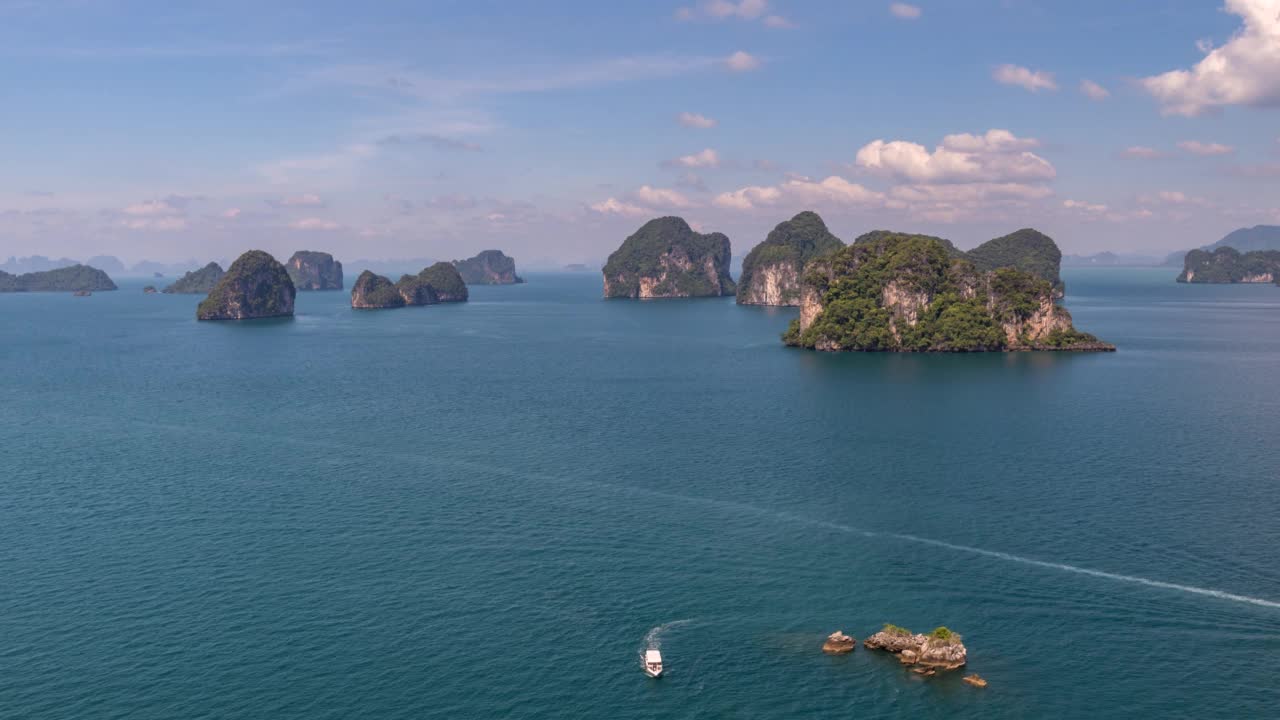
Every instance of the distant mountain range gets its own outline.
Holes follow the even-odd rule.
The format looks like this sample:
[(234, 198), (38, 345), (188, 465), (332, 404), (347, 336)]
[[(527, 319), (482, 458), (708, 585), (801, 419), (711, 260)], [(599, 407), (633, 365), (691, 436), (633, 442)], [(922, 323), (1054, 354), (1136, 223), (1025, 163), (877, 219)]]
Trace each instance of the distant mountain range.
[(167, 264), (144, 260), (128, 268), (118, 257), (101, 255), (92, 257), (84, 261), (64, 257), (55, 259), (37, 255), (27, 257), (18, 257), (10, 256), (4, 263), (0, 263), (0, 271), (12, 274), (22, 274), (36, 272), (43, 272), (83, 264), (116, 276), (151, 276), (157, 273), (164, 275), (179, 275), (202, 266), (195, 259), (184, 262)]
[(1062, 266), (1067, 267), (1153, 267), (1163, 265), (1166, 259), (1161, 257), (1137, 254), (1105, 252), (1088, 255), (1065, 255), (1062, 260)]
[[(1251, 228), (1241, 228), (1231, 232), (1216, 242), (1198, 249), (1212, 251), (1222, 247), (1230, 247), (1243, 253), (1260, 250), (1280, 250), (1280, 226), (1272, 225), (1258, 225)], [(1181, 251), (1170, 254), (1163, 263), (1165, 266), (1182, 267), (1188, 251)]]

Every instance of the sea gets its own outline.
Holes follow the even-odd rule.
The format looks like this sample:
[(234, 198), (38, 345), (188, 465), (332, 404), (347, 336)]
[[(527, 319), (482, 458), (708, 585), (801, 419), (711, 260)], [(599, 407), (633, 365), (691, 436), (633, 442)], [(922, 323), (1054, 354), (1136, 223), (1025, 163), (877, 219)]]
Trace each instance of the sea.
[[(1176, 269), (1067, 269), (1067, 302), (1078, 327), (1118, 346), (1116, 354), (822, 354), (784, 347), (778, 339), (797, 310), (736, 306), (732, 299), (603, 301), (598, 274), (529, 274), (525, 285), (473, 288), (470, 303), (379, 311), (352, 311), (347, 292), (299, 293), (294, 319), (198, 324), (195, 296), (143, 295), (141, 279), (83, 299), (66, 294), (0, 294), (0, 717), (30, 720), (77, 718), (1280, 718), (1280, 287), (1175, 284)], [(970, 663), (964, 671), (921, 678), (881, 652), (823, 655), (822, 639), (837, 629), (863, 639), (887, 622), (924, 632), (943, 625), (962, 635)], [(656, 681), (641, 673), (641, 652), (659, 646), (668, 672)], [(981, 690), (960, 681), (969, 671), (990, 682)]]

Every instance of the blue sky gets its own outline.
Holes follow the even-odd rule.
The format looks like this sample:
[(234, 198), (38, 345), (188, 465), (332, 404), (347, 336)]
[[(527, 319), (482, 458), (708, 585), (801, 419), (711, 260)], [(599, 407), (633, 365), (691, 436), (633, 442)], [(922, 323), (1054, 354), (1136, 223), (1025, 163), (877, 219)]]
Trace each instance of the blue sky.
[(648, 217), (679, 213), (701, 229), (725, 231), (742, 255), (781, 220), (813, 208), (846, 240), (875, 227), (938, 233), (965, 247), (1027, 225), (1051, 233), (1066, 252), (1127, 251), (1161, 252), (1209, 243), (1235, 227), (1280, 221), (1280, 0), (1102, 2), (1026, 0), (937, 1), (693, 0), (670, 2), (219, 2), (197, 7), (125, 0), (0, 0), (0, 255), (118, 255), (127, 261), (226, 258), (255, 246), (284, 256), (301, 247), (331, 250), (341, 257), (458, 257), (500, 246), (532, 266), (600, 260)]

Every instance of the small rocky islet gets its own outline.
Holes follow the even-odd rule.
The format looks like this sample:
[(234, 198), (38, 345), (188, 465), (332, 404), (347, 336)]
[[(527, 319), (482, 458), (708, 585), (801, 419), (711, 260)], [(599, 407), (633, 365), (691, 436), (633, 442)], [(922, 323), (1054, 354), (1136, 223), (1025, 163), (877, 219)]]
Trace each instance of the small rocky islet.
[(397, 282), (393, 283), (387, 278), (367, 270), (361, 273), (352, 287), (351, 307), (358, 309), (384, 309), (467, 301), (469, 296), (467, 286), (456, 268), (451, 263), (439, 262), (426, 268), (416, 275), (405, 275)]
[(250, 250), (239, 257), (229, 268), (197, 308), (197, 321), (240, 320), (293, 316), (296, 291), (294, 284), (284, 266), (268, 253), (260, 250)]
[(515, 260), (500, 250), (484, 250), (473, 257), (463, 260), (455, 260), (451, 263), (458, 271), (466, 285), (496, 285), (521, 284), (525, 282), (516, 272)]
[[(915, 633), (893, 624), (885, 624), (881, 630), (863, 639), (863, 646), (870, 650), (881, 650), (895, 655), (901, 664), (909, 667), (913, 673), (929, 677), (941, 671), (951, 671), (965, 666), (968, 661), (967, 650), (960, 635), (945, 627), (939, 627), (927, 634)], [(852, 653), (858, 644), (855, 638), (838, 629), (825, 639), (821, 649), (826, 654), (839, 655)], [(988, 682), (974, 673), (963, 678), (964, 682), (979, 687), (986, 687)]]
[(297, 291), (317, 291), (340, 290), (344, 288), (343, 265), (329, 253), (317, 251), (302, 250), (294, 253), (284, 265)]
[(182, 277), (163, 289), (164, 294), (209, 294), (226, 273), (217, 262), (211, 262), (199, 269), (187, 272)]
[(98, 291), (113, 291), (119, 289), (105, 271), (86, 265), (78, 264), (71, 266), (16, 275), (0, 271), (0, 293), (25, 292), (67, 292), (87, 294)]
[(670, 216), (651, 220), (626, 239), (609, 258), (602, 270), (605, 298), (656, 299), (730, 296), (736, 294), (736, 285), (730, 275), (730, 240), (722, 233), (715, 232), (704, 234), (695, 232), (683, 218)]

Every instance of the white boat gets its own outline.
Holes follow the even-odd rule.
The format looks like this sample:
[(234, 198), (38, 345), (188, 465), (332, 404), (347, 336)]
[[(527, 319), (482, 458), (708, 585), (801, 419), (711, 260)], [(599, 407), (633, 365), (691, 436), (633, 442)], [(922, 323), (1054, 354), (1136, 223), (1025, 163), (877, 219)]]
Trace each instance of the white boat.
[(644, 671), (649, 677), (656, 678), (662, 674), (663, 670), (662, 658), (660, 652), (656, 649), (649, 649), (645, 651), (644, 660)]

